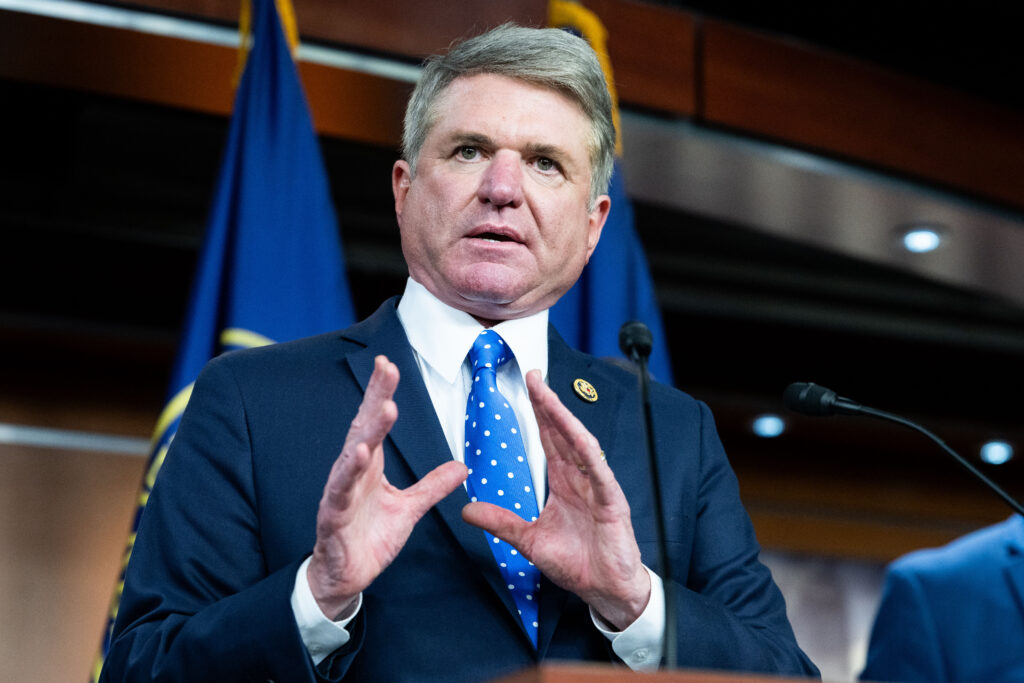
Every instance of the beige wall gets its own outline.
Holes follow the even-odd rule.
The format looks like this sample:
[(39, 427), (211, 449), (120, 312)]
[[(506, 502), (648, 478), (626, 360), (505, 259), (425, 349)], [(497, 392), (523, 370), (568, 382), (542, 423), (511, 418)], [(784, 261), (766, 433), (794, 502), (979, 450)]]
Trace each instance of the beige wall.
[(88, 679), (106, 621), (110, 600), (119, 574), (121, 558), (134, 511), (136, 495), (146, 461), (141, 457), (0, 444), (0, 581), (0, 680), (39, 683), (84, 682)]

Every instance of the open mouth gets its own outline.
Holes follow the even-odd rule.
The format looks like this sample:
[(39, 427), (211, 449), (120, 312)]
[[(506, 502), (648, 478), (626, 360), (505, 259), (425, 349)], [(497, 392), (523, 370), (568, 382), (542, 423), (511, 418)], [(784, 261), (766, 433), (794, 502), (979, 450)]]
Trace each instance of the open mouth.
[(511, 237), (491, 232), (485, 232), (473, 236), (474, 239), (480, 239), (491, 242), (512, 242), (516, 241)]

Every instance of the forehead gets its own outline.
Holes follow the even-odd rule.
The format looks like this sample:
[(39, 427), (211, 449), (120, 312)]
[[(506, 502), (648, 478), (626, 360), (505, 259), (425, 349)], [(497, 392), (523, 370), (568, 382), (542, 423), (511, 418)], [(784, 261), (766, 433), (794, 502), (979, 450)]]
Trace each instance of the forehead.
[(497, 136), (534, 143), (540, 142), (571, 147), (588, 147), (590, 124), (580, 106), (573, 100), (559, 91), (529, 82), (495, 74), (479, 74), (456, 78), (441, 94), (434, 105), (433, 124), (428, 137), (442, 138), (463, 133), (479, 133), (490, 137)]

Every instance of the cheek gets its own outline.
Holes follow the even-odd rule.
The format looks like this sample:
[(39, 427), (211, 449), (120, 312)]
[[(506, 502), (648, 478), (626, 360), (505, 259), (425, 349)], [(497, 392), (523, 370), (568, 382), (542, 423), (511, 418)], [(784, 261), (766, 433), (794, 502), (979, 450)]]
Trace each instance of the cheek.
[(589, 222), (586, 214), (581, 213), (577, 207), (573, 206), (571, 211), (553, 212), (545, 217), (543, 225), (548, 226), (548, 233), (545, 239), (551, 250), (557, 252), (560, 258), (567, 261), (573, 261), (578, 257), (585, 258), (590, 238)]
[(402, 227), (403, 239), (411, 238), (411, 241), (424, 246), (432, 244), (438, 240), (446, 224), (445, 217), (447, 213), (441, 196), (437, 194), (430, 195), (431, 188), (418, 188), (419, 192), (411, 196), (403, 216)]
[(465, 192), (457, 183), (431, 183), (423, 188), (422, 219), (430, 223), (429, 228), (436, 232), (451, 231), (454, 227), (460, 213), (460, 199), (464, 204)]

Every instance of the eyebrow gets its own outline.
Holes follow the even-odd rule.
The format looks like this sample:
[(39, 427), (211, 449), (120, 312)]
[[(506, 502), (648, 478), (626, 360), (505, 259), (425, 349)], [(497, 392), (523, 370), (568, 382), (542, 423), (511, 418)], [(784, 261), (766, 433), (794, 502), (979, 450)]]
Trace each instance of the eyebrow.
[(480, 146), (489, 148), (493, 148), (495, 144), (492, 139), (483, 134), (457, 131), (450, 135), (449, 139), (452, 144)]
[(528, 144), (525, 151), (531, 156), (536, 157), (547, 157), (556, 161), (564, 166), (568, 163), (570, 157), (565, 149), (557, 145), (541, 143), (542, 144)]

